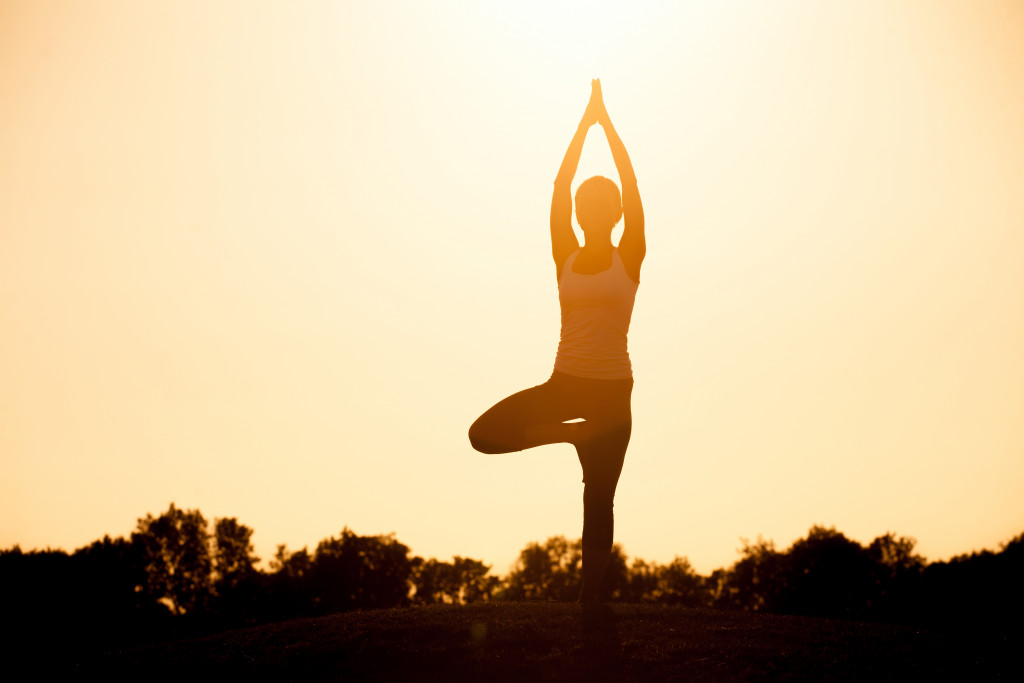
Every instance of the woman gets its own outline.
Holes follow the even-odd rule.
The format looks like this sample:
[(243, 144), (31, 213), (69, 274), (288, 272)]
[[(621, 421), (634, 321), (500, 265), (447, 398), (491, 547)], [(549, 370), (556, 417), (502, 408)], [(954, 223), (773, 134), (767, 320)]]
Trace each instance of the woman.
[[(589, 605), (600, 601), (599, 587), (610, 557), (613, 538), (613, 499), (631, 432), (632, 371), (627, 349), (627, 334), (642, 263), (645, 256), (644, 215), (636, 180), (626, 149), (614, 129), (604, 104), (599, 80), (593, 80), (591, 98), (555, 179), (550, 218), (552, 252), (556, 267), (561, 309), (561, 334), (553, 372), (548, 382), (503, 399), (478, 418), (468, 431), (473, 448), (483, 453), (505, 453), (560, 442), (574, 444), (582, 467), (584, 484), (583, 579), (579, 602)], [(588, 129), (596, 123), (605, 131), (622, 187), (621, 197), (615, 182), (598, 175), (583, 182), (576, 192), (576, 216), (585, 238), (581, 248), (572, 227), (572, 184)], [(625, 218), (624, 231), (616, 249), (610, 234), (620, 218)]]

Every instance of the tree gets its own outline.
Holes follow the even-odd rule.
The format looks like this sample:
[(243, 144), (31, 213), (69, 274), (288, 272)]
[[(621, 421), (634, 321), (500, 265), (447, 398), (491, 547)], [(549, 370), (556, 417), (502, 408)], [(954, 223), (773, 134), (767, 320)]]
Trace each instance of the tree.
[(346, 527), (339, 538), (324, 539), (318, 546), (307, 574), (315, 611), (321, 614), (354, 609), (401, 606), (407, 604), (412, 563), (408, 556), (409, 548), (395, 539), (393, 534), (363, 537), (357, 535)]
[(874, 583), (871, 599), (871, 609), (873, 616), (887, 619), (900, 618), (911, 612), (920, 601), (921, 579), (926, 563), (924, 558), (913, 552), (916, 540), (906, 537), (897, 537), (890, 532), (873, 540), (866, 550), (873, 565)]
[(138, 628), (139, 624), (153, 625), (162, 617), (166, 617), (166, 610), (152, 601), (143, 599), (147, 579), (141, 545), (120, 537), (113, 539), (105, 537), (77, 550), (73, 555), (74, 565), (73, 580), (80, 588), (76, 612), (87, 614), (93, 628), (102, 627), (109, 631), (128, 631)]
[(775, 550), (774, 542), (766, 541), (759, 537), (753, 545), (744, 539), (741, 551), (742, 558), (720, 578), (715, 601), (716, 607), (737, 608), (755, 611), (771, 611), (776, 609), (778, 595), (784, 581), (783, 568), (783, 556)]
[(274, 555), (270, 562), (272, 573), (268, 579), (269, 589), (269, 603), (267, 607), (271, 615), (278, 618), (298, 614), (310, 614), (314, 612), (314, 599), (310, 576), (312, 558), (306, 548), (290, 553), (285, 544), (279, 544)]
[[(508, 585), (505, 595), (508, 599), (526, 600), (573, 601), (577, 598), (582, 577), (582, 540), (569, 541), (563, 536), (553, 536), (542, 544), (530, 543), (522, 550), (507, 579)], [(602, 583), (602, 591), (613, 600), (628, 595), (628, 570), (621, 546), (617, 544), (612, 547), (611, 555)]]
[(308, 573), (312, 560), (306, 548), (289, 554), (286, 544), (278, 544), (274, 557), (270, 562), (270, 566), (273, 571), (292, 580), (299, 580)]
[(947, 623), (970, 622), (978, 628), (995, 629), (1018, 629), (1019, 612), (1024, 606), (1024, 593), (1020, 577), (1024, 575), (1024, 533), (1003, 545), (999, 552), (985, 550), (957, 556), (947, 561), (931, 563), (923, 571), (921, 583), (921, 596), (916, 612), (929, 620)]
[(874, 580), (874, 570), (869, 553), (858, 543), (849, 539), (832, 527), (813, 526), (805, 539), (797, 540), (786, 553), (783, 565), (784, 569), (774, 610), (786, 613), (828, 617), (865, 617), (870, 606)]
[(443, 562), (435, 559), (425, 560), (418, 557), (412, 560), (411, 580), (414, 590), (413, 600), (419, 604), (451, 604), (462, 605), (477, 602), (489, 601), (501, 583), (497, 577), (488, 576), (490, 567), (477, 560), (455, 556), (452, 563)]
[(657, 574), (657, 597), (659, 602), (670, 604), (683, 605), (689, 607), (705, 606), (711, 604), (711, 594), (704, 579), (693, 569), (687, 558), (677, 556), (669, 565), (659, 568)]
[(72, 559), (65, 551), (48, 549), (23, 552), (17, 544), (12, 549), (0, 551), (0, 603), (3, 615), (8, 622), (8, 628), (16, 638), (25, 638), (26, 633), (41, 632), (52, 632), (63, 629), (68, 602), (75, 597), (75, 587), (69, 581), (73, 576)]
[(460, 600), (459, 604), (467, 604), (491, 601), (503, 582), (497, 577), (489, 575), (491, 567), (477, 560), (455, 556), (453, 564), (455, 572), (458, 578)]
[(876, 564), (886, 569), (889, 576), (897, 576), (904, 573), (917, 573), (922, 569), (925, 563), (924, 559), (913, 552), (916, 543), (915, 539), (907, 537), (896, 537), (894, 533), (890, 532), (873, 540), (867, 549), (869, 555)]
[(183, 511), (171, 503), (168, 510), (157, 518), (150, 515), (138, 520), (137, 529), (132, 535), (132, 542), (139, 545), (146, 579), (143, 591), (153, 599), (164, 604), (176, 615), (201, 611), (207, 607), (211, 592), (212, 569), (209, 534), (206, 521), (198, 510)]
[(509, 575), (506, 597), (515, 600), (536, 600), (569, 601), (575, 600), (581, 579), (582, 541), (569, 542), (564, 536), (553, 536), (542, 544), (531, 542), (522, 550)]
[(413, 599), (417, 604), (426, 605), (446, 602), (444, 586), (446, 581), (445, 575), (451, 565), (434, 559), (426, 560), (420, 557), (414, 557), (412, 561), (411, 581), (413, 585)]
[(628, 578), (626, 588), (622, 596), (625, 601), (637, 603), (642, 602), (657, 602), (660, 598), (658, 587), (660, 567), (657, 563), (649, 563), (637, 557), (633, 562), (628, 571)]
[(251, 538), (253, 530), (239, 523), (235, 518), (222, 518), (215, 521), (213, 570), (218, 591), (235, 589), (240, 584), (252, 578), (256, 571), (255, 565), (260, 559), (255, 556)]
[(259, 587), (258, 582), (259, 575), (254, 564), (260, 560), (255, 555), (251, 541), (252, 529), (238, 522), (236, 518), (222, 518), (216, 520), (214, 527), (214, 551), (213, 562), (214, 590), (217, 600), (218, 611), (223, 615), (234, 617), (240, 617), (251, 611), (256, 593)]
[(832, 617), (864, 617), (868, 615), (875, 584), (875, 567), (871, 556), (864, 547), (832, 528), (813, 526), (805, 538), (797, 540), (784, 554), (776, 551), (773, 543), (760, 540), (754, 544), (744, 543), (743, 556), (720, 581), (715, 604), (725, 607), (736, 607), (749, 610)]
[(629, 588), (629, 570), (626, 557), (620, 544), (613, 544), (608, 564), (601, 582), (601, 592), (608, 600), (619, 601), (627, 599)]

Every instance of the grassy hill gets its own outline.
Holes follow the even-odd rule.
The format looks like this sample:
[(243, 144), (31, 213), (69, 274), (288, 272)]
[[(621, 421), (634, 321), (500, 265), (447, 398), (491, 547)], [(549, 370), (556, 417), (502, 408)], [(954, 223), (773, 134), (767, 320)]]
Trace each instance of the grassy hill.
[(501, 603), (461, 607), (443, 606), (346, 613), (235, 630), (204, 637), (128, 648), (80, 652), (68, 663), (76, 674), (143, 680), (226, 676), (225, 680), (334, 681), (575, 681), (579, 680), (726, 681), (770, 680), (789, 681), (828, 681), (921, 680), (928, 676), (971, 681), (1010, 679), (1010, 661), (1016, 670), (1022, 643), (1021, 632), (989, 631), (972, 624), (962, 629), (922, 629), (916, 627), (644, 605), (615, 605), (605, 615), (583, 615), (575, 605), (559, 603)]

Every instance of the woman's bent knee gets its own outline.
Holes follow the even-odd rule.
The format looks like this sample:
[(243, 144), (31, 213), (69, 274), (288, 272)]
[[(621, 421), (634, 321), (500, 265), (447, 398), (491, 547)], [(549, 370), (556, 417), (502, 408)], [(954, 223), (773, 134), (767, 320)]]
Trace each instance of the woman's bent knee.
[(468, 436), (472, 447), (479, 452), (487, 454), (492, 454), (507, 453), (509, 449), (500, 447), (493, 438), (489, 438), (487, 431), (480, 426), (479, 420), (469, 428)]

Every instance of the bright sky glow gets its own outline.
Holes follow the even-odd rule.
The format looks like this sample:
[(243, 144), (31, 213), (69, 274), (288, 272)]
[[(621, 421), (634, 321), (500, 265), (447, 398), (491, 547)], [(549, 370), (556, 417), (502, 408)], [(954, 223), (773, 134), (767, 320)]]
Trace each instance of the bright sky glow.
[[(464, 435), (473, 418), (502, 396), (547, 379), (558, 341), (558, 307), (547, 230), (551, 184), (596, 77), (638, 174), (650, 244), (633, 320), (634, 434), (616, 501), (616, 539), (629, 555), (664, 563), (685, 554), (701, 573), (732, 564), (741, 539), (763, 535), (784, 547), (814, 524), (832, 525), (863, 543), (890, 530), (919, 539), (918, 550), (932, 560), (1004, 542), (1024, 529), (1024, 94), (1024, 4), (931, 2), (366, 2), (7, 2), (0, 6), (0, 526), (0, 546), (76, 548), (104, 535), (130, 533), (137, 518), (175, 504), (247, 523), (263, 559), (281, 542), (297, 550), (348, 527), (361, 534), (393, 532), (422, 557), (479, 557), (503, 575), (525, 542), (580, 533), (582, 489), (578, 464), (568, 445), (507, 456), (476, 455)], [(601, 138), (591, 136), (577, 178), (615, 172)]]

